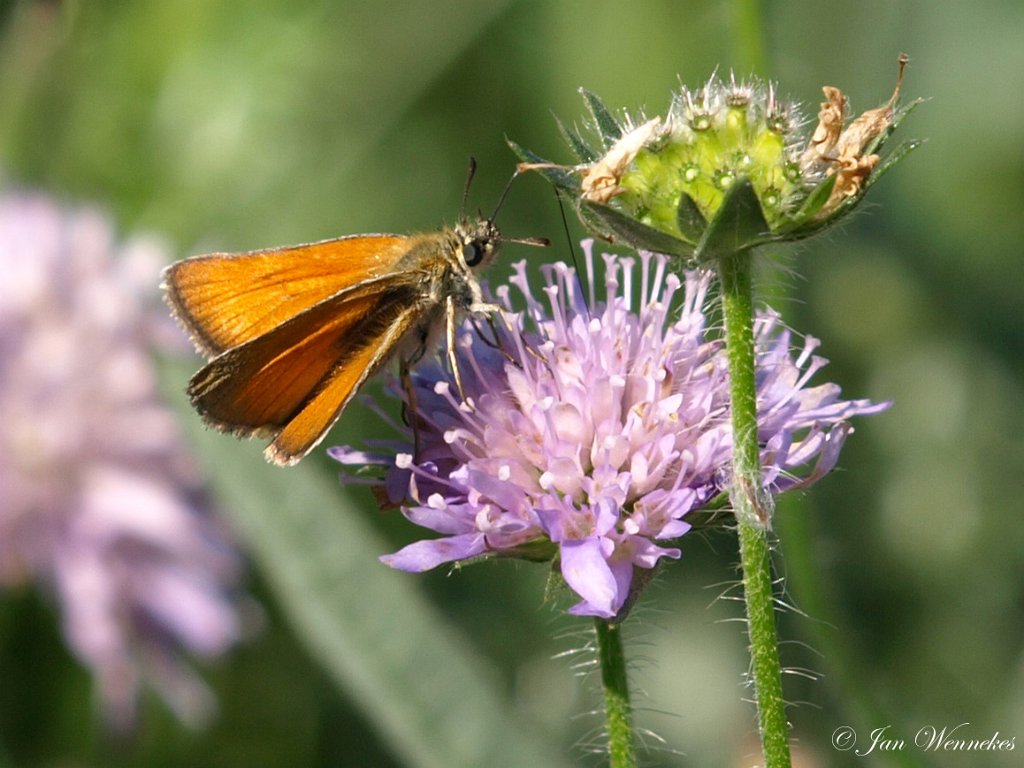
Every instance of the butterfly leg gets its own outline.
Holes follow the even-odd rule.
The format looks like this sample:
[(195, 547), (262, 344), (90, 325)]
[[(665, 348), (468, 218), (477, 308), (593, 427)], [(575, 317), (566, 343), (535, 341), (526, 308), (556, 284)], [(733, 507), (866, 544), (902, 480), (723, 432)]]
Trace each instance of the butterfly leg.
[[(489, 337), (474, 317), (473, 321), (474, 327), (478, 338), (487, 346), (501, 353), (508, 363), (521, 368), (519, 361), (515, 358), (501, 342), (501, 335), (499, 330), (495, 321), (495, 313), (489, 313), (486, 318), (490, 330), (491, 336)], [(533, 353), (532, 347), (527, 346), (527, 349)]]
[(496, 324), (494, 320), (494, 314), (488, 314), (486, 318), (488, 327), (490, 328), (491, 336), (489, 337), (485, 334), (477, 319), (473, 317), (473, 322), (477, 335), (481, 340), (485, 344), (493, 349), (504, 352), (507, 358), (508, 354), (500, 344), (500, 335)]
[(406, 396), (406, 421), (410, 424), (413, 434), (413, 458), (418, 461), (420, 453), (421, 443), (419, 428), (419, 413), (417, 399), (410, 372), (411, 368), (411, 362), (403, 357), (399, 363), (399, 377)]
[(446, 327), (447, 355), (460, 399), (465, 403), (466, 397), (457, 357), (456, 339), (457, 323), (457, 309), (453, 298), (450, 294), (446, 300)]
[[(518, 368), (522, 368), (522, 364), (509, 352), (507, 348), (500, 343), (500, 335), (494, 320), (494, 313), (488, 315), (487, 320), (493, 334), (493, 340), (486, 337), (478, 326), (477, 332), (483, 343), (501, 352), (508, 362)], [(524, 347), (527, 353), (543, 364), (547, 365), (549, 361), (537, 351), (533, 345), (529, 343), (524, 343)]]

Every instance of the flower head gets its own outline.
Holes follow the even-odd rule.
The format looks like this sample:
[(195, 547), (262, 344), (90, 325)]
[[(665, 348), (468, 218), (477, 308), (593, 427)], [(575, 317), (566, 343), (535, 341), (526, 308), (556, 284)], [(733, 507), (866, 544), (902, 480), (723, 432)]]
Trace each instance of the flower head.
[(626, 243), (701, 264), (727, 249), (733, 252), (772, 242), (805, 238), (820, 231), (857, 205), (873, 182), (921, 142), (909, 142), (883, 161), (879, 153), (887, 138), (919, 101), (896, 107), (906, 57), (901, 55), (899, 80), (891, 99), (880, 108), (869, 110), (847, 125), (847, 99), (838, 88), (827, 86), (817, 126), (808, 138), (798, 105), (780, 99), (772, 83), (723, 81), (714, 76), (699, 90), (680, 87), (664, 117), (615, 117), (595, 94), (583, 91), (597, 139), (590, 143), (572, 128), (560, 127), (581, 164), (574, 166), (557, 166), (514, 144), (527, 169), (539, 170), (575, 201), (583, 223), (602, 235), (621, 239)]
[[(638, 260), (604, 254), (604, 284), (596, 287), (592, 240), (584, 243), (590, 296), (584, 297), (574, 272), (562, 262), (546, 267), (543, 295), (534, 295), (521, 262), (510, 282), (527, 308), (515, 313), (509, 286), (496, 291), (508, 312), (491, 341), (467, 322), (457, 350), (465, 397), (453, 390), (451, 373), (436, 363), (422, 366), (414, 376), (419, 452), (413, 455), (400, 445), (372, 454), (345, 448), (331, 449), (341, 463), (383, 465), (386, 496), (411, 520), (444, 536), (418, 542), (382, 559), (394, 567), (413, 572), (492, 554), (536, 559), (556, 555), (563, 578), (581, 599), (571, 612), (606, 617), (621, 616), (635, 598), (636, 570), (652, 570), (661, 559), (681, 557), (673, 542), (691, 528), (686, 515), (718, 498), (727, 485), (731, 444), (726, 357), (719, 341), (710, 338), (704, 308), (710, 278), (694, 271), (681, 278), (666, 271), (666, 258), (641, 252)], [(845, 419), (886, 407), (862, 401), (843, 401), (835, 384), (808, 387), (808, 380), (826, 362), (813, 354), (818, 342), (808, 338), (794, 358), (791, 334), (773, 313), (764, 313), (757, 323), (759, 358), (759, 404), (765, 485), (772, 493), (806, 485), (832, 469), (849, 428)]]
[(173, 413), (160, 401), (149, 348), (166, 329), (155, 301), (150, 312), (143, 297), (153, 294), (164, 251), (149, 241), (118, 248), (108, 219), (91, 210), (65, 211), (43, 196), (7, 195), (0, 198), (0, 393), (0, 585), (11, 586), (34, 581), (57, 596), (69, 647), (93, 672), (104, 713), (113, 725), (126, 726), (133, 718), (135, 697), (142, 682), (152, 685), (186, 723), (200, 723), (211, 711), (212, 695), (184, 662), (183, 651), (209, 658), (222, 653), (239, 638), (239, 618), (228, 594), (238, 574), (238, 559), (223, 532), (200, 501), (201, 484), (178, 433)]

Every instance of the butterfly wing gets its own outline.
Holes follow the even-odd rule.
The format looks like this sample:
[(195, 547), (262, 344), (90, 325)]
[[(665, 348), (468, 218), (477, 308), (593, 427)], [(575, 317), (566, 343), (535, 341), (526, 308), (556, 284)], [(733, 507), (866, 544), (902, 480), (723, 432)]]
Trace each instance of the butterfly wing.
[(240, 435), (274, 437), (266, 452), (268, 459), (280, 465), (294, 464), (313, 448), (333, 425), (361, 385), (392, 356), (403, 338), (411, 329), (433, 321), (430, 313), (438, 311), (424, 297), (420, 275), (414, 272), (402, 272), (363, 282), (335, 294), (257, 337), (218, 355), (191, 379), (188, 390), (193, 403), (208, 425)]
[(256, 338), (345, 289), (392, 272), (415, 238), (395, 235), (356, 235), (306, 245), (233, 254), (217, 253), (189, 258), (169, 266), (163, 271), (167, 302), (202, 352), (211, 357)]

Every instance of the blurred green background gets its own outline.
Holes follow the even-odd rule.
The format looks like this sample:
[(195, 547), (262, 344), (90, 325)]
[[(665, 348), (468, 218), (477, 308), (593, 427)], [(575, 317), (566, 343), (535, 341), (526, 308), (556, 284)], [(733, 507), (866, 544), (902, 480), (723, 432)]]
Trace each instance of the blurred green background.
[[(911, 55), (904, 95), (930, 97), (895, 138), (927, 137), (928, 143), (877, 186), (851, 223), (794, 251), (773, 251), (762, 288), (796, 330), (820, 337), (831, 364), (818, 379), (838, 381), (848, 396), (895, 400), (891, 412), (858, 422), (836, 472), (804, 496), (783, 502), (778, 518), (780, 565), (791, 610), (780, 616), (795, 748), (802, 765), (1019, 765), (1024, 743), (1024, 408), (1021, 244), (1024, 239), (1024, 7), (1016, 0), (967, 3), (777, 0), (765, 4), (762, 34), (768, 76), (815, 116), (823, 83), (843, 88), (856, 114), (889, 98), (900, 50)], [(317, 2), (313, 0), (149, 0), (65, 3), (0, 1), (0, 178), (74, 202), (97, 202), (111, 210), (123, 232), (159, 232), (178, 256), (310, 241), (348, 233), (432, 229), (457, 217), (468, 155), (480, 160), (472, 202), (489, 211), (514, 166), (505, 135), (547, 157), (567, 158), (552, 118), (582, 119), (579, 85), (597, 92), (610, 106), (662, 111), (679, 79), (694, 86), (714, 72), (750, 71), (732, 2)], [(394, 574), (373, 560), (417, 536), (400, 516), (377, 514), (368, 492), (338, 488), (335, 467), (319, 455), (286, 472), (262, 464), (260, 446), (202, 432), (180, 396), (191, 363), (166, 366), (166, 381), (226, 511), (252, 555), (251, 584), (268, 610), (264, 631), (204, 674), (220, 697), (220, 716), (205, 732), (187, 732), (154, 700), (147, 700), (137, 734), (115, 738), (104, 732), (91, 708), (88, 676), (66, 655), (52, 605), (28, 594), (0, 596), (0, 766), (400, 766), (458, 764), (458, 737), (504, 748), (481, 764), (498, 765), (514, 751), (571, 764), (602, 764), (589, 750), (600, 724), (594, 678), (577, 665), (589, 625), (543, 604), (544, 567), (503, 563), (420, 576)], [(757, 739), (748, 690), (733, 538), (722, 533), (687, 537), (682, 560), (667, 567), (627, 626), (640, 726), (650, 730), (645, 764), (671, 766), (754, 765)], [(832, 731), (848, 723), (862, 734), (887, 725), (908, 742), (921, 727), (966, 723), (973, 737), (1017, 736), (1018, 753), (969, 755), (902, 752), (861, 759), (832, 749)], [(564, 236), (554, 196), (538, 177), (516, 184), (499, 220), (507, 234), (550, 236), (564, 258)], [(365, 409), (348, 413), (328, 445), (378, 433), (378, 418)], [(510, 246), (491, 278), (502, 279), (513, 259), (538, 256)], [(438, 724), (413, 722), (426, 706)]]

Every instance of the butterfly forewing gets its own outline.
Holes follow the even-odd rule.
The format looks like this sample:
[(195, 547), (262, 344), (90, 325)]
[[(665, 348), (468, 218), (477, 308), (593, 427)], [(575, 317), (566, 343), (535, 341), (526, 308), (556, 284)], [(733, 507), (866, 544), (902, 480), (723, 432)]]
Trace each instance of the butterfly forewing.
[(392, 235), (359, 235), (300, 246), (236, 254), (213, 254), (186, 259), (167, 268), (164, 275), (168, 301), (201, 350), (211, 356), (259, 337), (311, 307), (353, 285), (388, 274), (407, 250), (412, 237)]

